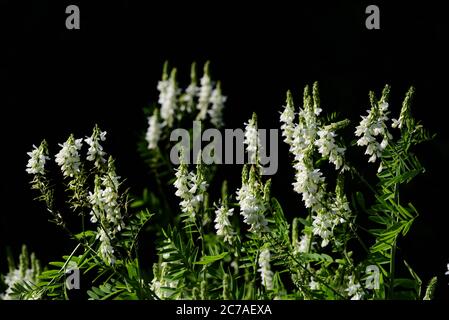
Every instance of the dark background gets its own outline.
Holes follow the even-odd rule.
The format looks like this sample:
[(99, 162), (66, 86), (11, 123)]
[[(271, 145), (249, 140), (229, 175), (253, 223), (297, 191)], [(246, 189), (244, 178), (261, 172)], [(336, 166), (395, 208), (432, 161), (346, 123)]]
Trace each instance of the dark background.
[[(404, 95), (410, 84), (418, 89), (412, 112), (438, 137), (422, 149), (422, 161), (427, 169), (426, 174), (417, 179), (408, 192), (420, 214), (406, 241), (401, 244), (402, 254), (426, 283), (434, 274), (440, 278), (439, 298), (448, 297), (448, 279), (444, 275), (449, 258), (447, 234), (448, 223), (447, 192), (449, 149), (448, 125), (446, 116), (449, 29), (446, 10), (434, 3), (417, 4), (401, 3), (394, 6), (378, 3), (381, 15), (381, 30), (365, 29), (365, 7), (371, 3), (351, 2), (314, 2), (308, 5), (277, 1), (262, 4), (257, 1), (242, 3), (196, 1), (192, 4), (182, 4), (169, 1), (163, 5), (139, 4), (133, 1), (95, 1), (87, 2), (43, 1), (23, 2), (1, 0), (0, 5), (0, 78), (1, 146), (0, 269), (5, 272), (5, 247), (10, 246), (17, 254), (22, 243), (27, 243), (44, 262), (56, 259), (66, 252), (72, 245), (55, 226), (47, 222), (46, 212), (42, 205), (32, 200), (35, 194), (28, 189), (29, 176), (25, 171), (27, 152), (44, 138), (48, 140), (51, 152), (73, 132), (78, 137), (89, 135), (95, 123), (108, 132), (107, 150), (116, 158), (120, 175), (127, 178), (134, 194), (151, 183), (136, 149), (138, 138), (146, 129), (146, 121), (141, 109), (158, 99), (156, 87), (165, 59), (178, 68), (181, 86), (187, 86), (191, 61), (202, 63), (211, 59), (212, 78), (222, 80), (224, 94), (229, 97), (225, 114), (226, 127), (239, 127), (257, 110), (262, 128), (278, 128), (278, 114), (284, 102), (286, 89), (292, 89), (297, 102), (301, 102), (301, 94), (305, 84), (320, 81), (324, 110), (340, 111), (341, 115), (357, 122), (368, 107), (368, 90), (380, 91), (386, 82), (392, 86), (390, 109), (397, 115)], [(293, 173), (287, 157), (288, 149), (281, 145), (279, 172), (273, 179), (273, 192), (291, 213), (297, 214), (300, 198), (284, 184), (293, 181)], [(69, 4), (79, 4), (81, 13), (81, 30), (66, 30), (65, 25), (65, 7)], [(239, 169), (227, 167), (223, 171), (230, 179), (232, 189), (239, 185)], [(361, 158), (363, 166), (367, 166), (367, 158)]]

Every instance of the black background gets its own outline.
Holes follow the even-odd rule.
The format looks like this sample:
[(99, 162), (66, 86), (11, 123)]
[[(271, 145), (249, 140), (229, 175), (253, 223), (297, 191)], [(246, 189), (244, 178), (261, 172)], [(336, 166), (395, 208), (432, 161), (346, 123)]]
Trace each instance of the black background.
[[(397, 114), (403, 97), (408, 87), (413, 84), (417, 90), (413, 111), (426, 127), (437, 134), (437, 138), (422, 149), (422, 160), (427, 170), (426, 174), (416, 180), (409, 193), (421, 214), (408, 237), (402, 244), (403, 255), (426, 283), (434, 274), (440, 278), (439, 297), (448, 297), (448, 279), (444, 275), (449, 258), (447, 234), (448, 223), (447, 192), (449, 150), (448, 126), (446, 117), (449, 31), (447, 18), (442, 7), (429, 1), (424, 4), (398, 3), (394, 6), (378, 3), (381, 14), (381, 30), (366, 30), (365, 25), (367, 2), (316, 2), (312, 5), (278, 1), (234, 3), (222, 1), (198, 1), (182, 4), (169, 1), (162, 4), (143, 4), (136, 1), (98, 1), (84, 2), (44, 1), (22, 2), (1, 0), (0, 4), (1, 42), (0, 76), (1, 148), (0, 264), (5, 272), (5, 247), (9, 246), (17, 253), (22, 243), (27, 243), (43, 261), (58, 258), (72, 246), (57, 228), (47, 222), (45, 209), (33, 200), (34, 194), (28, 187), (29, 176), (25, 172), (28, 150), (44, 138), (48, 139), (53, 155), (71, 132), (80, 137), (89, 134), (95, 122), (108, 132), (107, 150), (116, 157), (120, 175), (127, 178), (135, 193), (152, 183), (144, 173), (145, 167), (136, 151), (137, 140), (147, 127), (142, 108), (157, 100), (156, 86), (165, 59), (178, 68), (181, 83), (187, 87), (191, 61), (202, 63), (211, 59), (212, 78), (222, 80), (224, 94), (229, 96), (225, 116), (227, 127), (239, 127), (257, 110), (262, 128), (278, 128), (278, 114), (284, 102), (286, 89), (293, 90), (296, 101), (300, 103), (303, 85), (319, 80), (324, 108), (356, 121), (368, 109), (368, 90), (380, 91), (385, 83), (392, 85), (391, 110)], [(273, 192), (290, 212), (295, 211), (301, 198), (286, 187), (285, 182), (293, 182), (293, 173), (288, 161), (288, 148), (281, 146), (279, 172), (273, 179)], [(65, 7), (69, 4), (79, 4), (81, 13), (81, 30), (66, 30), (65, 25)], [(224, 169), (234, 189), (238, 187), (239, 168)]]

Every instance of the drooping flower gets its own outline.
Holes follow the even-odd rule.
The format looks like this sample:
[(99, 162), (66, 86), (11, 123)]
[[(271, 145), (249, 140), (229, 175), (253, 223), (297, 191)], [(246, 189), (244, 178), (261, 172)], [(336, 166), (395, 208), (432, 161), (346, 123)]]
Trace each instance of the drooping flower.
[(148, 118), (148, 129), (146, 135), (146, 140), (148, 143), (148, 149), (156, 149), (161, 135), (161, 130), (162, 126), (159, 122), (159, 114), (158, 109), (155, 109), (153, 115), (149, 117)]
[(258, 271), (260, 272), (262, 285), (268, 290), (273, 290), (273, 273), (271, 270), (270, 262), (271, 258), (270, 250), (267, 248), (263, 248), (260, 253), (258, 261), (259, 267)]
[(106, 132), (100, 130), (98, 126), (95, 126), (93, 133), (91, 137), (87, 137), (83, 140), (90, 146), (87, 153), (87, 160), (94, 162), (95, 167), (100, 168), (106, 163), (105, 155), (107, 154), (103, 151), (103, 147), (101, 146), (100, 141), (106, 141)]
[(216, 127), (219, 128), (223, 126), (223, 110), (225, 106), (224, 103), (226, 102), (227, 98), (227, 97), (222, 95), (220, 82), (218, 82), (216, 87), (212, 92), (210, 99), (210, 101), (212, 105), (208, 113), (211, 119), (211, 123)]
[(26, 172), (30, 174), (37, 175), (37, 174), (42, 175), (45, 173), (45, 167), (46, 161), (50, 159), (48, 156), (47, 145), (45, 141), (45, 139), (40, 145), (39, 147), (33, 146), (34, 149), (30, 152), (26, 153), (30, 158), (27, 164)]
[(73, 177), (80, 173), (80, 165), (81, 165), (79, 153), (78, 151), (81, 149), (83, 139), (75, 139), (72, 134), (65, 143), (58, 145), (61, 146), (61, 149), (55, 158), (56, 163), (60, 166), (64, 176), (69, 177)]

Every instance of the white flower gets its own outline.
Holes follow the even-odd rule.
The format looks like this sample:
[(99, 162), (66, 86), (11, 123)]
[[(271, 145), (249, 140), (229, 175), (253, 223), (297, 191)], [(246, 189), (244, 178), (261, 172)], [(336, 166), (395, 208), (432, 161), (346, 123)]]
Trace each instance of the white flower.
[(112, 246), (110, 241), (110, 237), (101, 226), (100, 228), (99, 226), (97, 236), (96, 238), (100, 240), (99, 254), (100, 256), (107, 264), (112, 265), (115, 263), (116, 259), (114, 255), (114, 250)]
[(324, 185), (325, 179), (319, 169), (314, 169), (312, 156), (317, 134), (317, 127), (319, 123), (317, 117), (321, 110), (316, 105), (312, 105), (310, 97), (305, 97), (305, 103), (304, 108), (301, 108), (298, 116), (299, 122), (295, 125), (291, 125), (294, 118), (293, 104), (291, 100), (291, 95), (288, 93), (286, 108), (281, 116), (281, 121), (284, 122), (284, 136), (286, 136), (286, 141), (290, 146), (290, 152), (294, 155), (295, 181), (293, 184), (293, 190), (301, 195), (306, 207), (316, 211), (322, 208), (325, 196), (325, 190)]
[(191, 83), (186, 89), (184, 94), (182, 95), (181, 100), (183, 103), (181, 106), (181, 110), (184, 111), (184, 110), (190, 113), (193, 111), (193, 107), (195, 103), (195, 98), (199, 93), (199, 89), (196, 84), (197, 83)]
[(335, 225), (334, 222), (334, 217), (329, 213), (324, 210), (320, 210), (320, 212), (312, 216), (313, 222), (312, 221), (313, 230), (313, 234), (321, 237), (322, 239), (321, 247), (327, 246), (329, 242), (333, 235), (333, 229)]
[(43, 175), (45, 172), (45, 166), (46, 160), (47, 160), (51, 159), (47, 156), (45, 148), (45, 142), (38, 147), (37, 148), (34, 144), (33, 147), (34, 149), (30, 152), (26, 153), (30, 158), (27, 164), (26, 172), (30, 174), (38, 174)]
[(311, 279), (309, 283), (309, 285), (310, 289), (314, 291), (315, 290), (320, 290), (320, 286), (319, 282), (316, 282), (314, 278), (315, 277), (311, 277)]
[[(14, 294), (14, 288), (17, 284), (26, 285), (34, 287), (37, 282), (37, 278), (40, 274), (40, 268), (38, 260), (35, 258), (34, 254), (28, 255), (26, 248), (27, 247), (23, 247), (19, 259), (19, 265), (17, 268), (14, 266), (10, 266), (9, 272), (3, 276), (4, 283), (7, 287), (3, 293), (0, 292), (0, 300), (14, 300), (18, 298)], [(40, 294), (35, 292), (31, 295), (23, 298), (30, 300), (35, 300), (40, 299)]]
[[(189, 214), (191, 220), (193, 221), (195, 218), (198, 205), (203, 202), (203, 195), (206, 190), (208, 186), (207, 182), (203, 180), (203, 175), (201, 171), (201, 166), (198, 166), (196, 173), (189, 172), (186, 163), (181, 162), (175, 174), (176, 178), (174, 185), (176, 189), (175, 195), (181, 198), (180, 206), (183, 212)], [(179, 158), (183, 159), (183, 155)]]
[(163, 125), (167, 125), (169, 127), (173, 126), (175, 112), (177, 108), (177, 101), (178, 89), (176, 83), (176, 69), (174, 69), (171, 74), (169, 79), (159, 81), (157, 88), (160, 92), (158, 101), (161, 106), (160, 111), (160, 117), (164, 120)]
[[(367, 147), (365, 154), (370, 156), (368, 162), (374, 162), (381, 157), (383, 150), (388, 146), (388, 140), (392, 138), (391, 134), (389, 133), (385, 123), (388, 119), (388, 102), (383, 102), (374, 106), (369, 110), (367, 110), (368, 114), (367, 116), (363, 116), (359, 126), (356, 127), (355, 136), (360, 137), (357, 141), (357, 145)], [(378, 136), (383, 137), (380, 144), (376, 138)]]
[(308, 234), (303, 234), (300, 239), (299, 243), (297, 243), (295, 248), (294, 249), (294, 253), (306, 253), (308, 252), (311, 245), (311, 238), (310, 234), (306, 233)]
[(445, 275), (449, 275), (449, 264), (448, 262), (447, 267), (448, 271), (446, 271)]
[(255, 112), (252, 117), (245, 125), (244, 142), (247, 146), (246, 149), (248, 153), (249, 157), (249, 163), (256, 164), (258, 159), (261, 146), (260, 140), (257, 127), (257, 120)]
[(146, 135), (146, 140), (148, 143), (148, 149), (153, 149), (157, 148), (161, 133), (161, 129), (162, 125), (159, 123), (158, 118), (158, 114), (157, 109), (156, 109), (153, 115), (149, 117), (148, 118), (148, 129)]
[(94, 192), (90, 192), (88, 197), (92, 208), (90, 213), (91, 217), (91, 222), (96, 223), (100, 221), (101, 225), (106, 228), (111, 237), (123, 229), (124, 225), (123, 219), (120, 208), (118, 188), (119, 188), (119, 178), (115, 173), (112, 160), (112, 158), (109, 163), (108, 173), (101, 177), (96, 176)]
[(291, 145), (293, 142), (293, 135), (295, 128), (294, 121), (295, 117), (293, 101), (291, 95), (290, 91), (288, 91), (287, 94), (287, 102), (284, 111), (281, 113), (280, 120), (282, 124), (281, 127), (282, 132), (282, 136), (286, 138), (284, 140), (287, 144)]
[(168, 269), (168, 265), (166, 262), (162, 262), (159, 267), (160, 271), (159, 270), (155, 270), (153, 279), (150, 285), (151, 290), (155, 293), (158, 298), (163, 299), (170, 298), (178, 286), (178, 280), (173, 281), (166, 276)]
[(233, 232), (232, 226), (229, 220), (229, 217), (233, 215), (233, 213), (234, 209), (228, 209), (224, 206), (222, 205), (215, 211), (216, 217), (214, 221), (215, 223), (215, 228), (217, 231), (217, 235), (223, 237), (225, 242), (232, 244), (232, 240), (234, 235), (234, 230)]
[(80, 157), (78, 152), (81, 148), (83, 139), (74, 139), (72, 134), (67, 141), (62, 144), (59, 144), (62, 148), (55, 158), (56, 163), (60, 166), (64, 176), (72, 177), (80, 173)]
[(100, 141), (105, 141), (107, 133), (102, 131), (96, 126), (93, 133), (91, 137), (86, 137), (85, 141), (89, 146), (87, 154), (87, 161), (93, 161), (95, 166), (100, 169), (105, 162), (106, 164), (106, 159), (103, 157), (107, 154), (103, 151), (103, 147), (100, 145)]
[(345, 149), (344, 147), (341, 147), (336, 144), (335, 139), (336, 135), (334, 131), (330, 130), (330, 126), (327, 126), (317, 132), (319, 139), (315, 141), (315, 144), (318, 148), (319, 153), (324, 157), (328, 157), (330, 162), (334, 164), (337, 171), (343, 164), (343, 157)]
[(352, 275), (348, 277), (349, 282), (348, 285), (348, 286), (345, 290), (350, 298), (352, 299), (350, 300), (362, 300), (364, 296), (364, 292), (362, 288), (361, 287), (360, 283), (356, 282), (355, 281), (355, 277)]
[(1, 300), (14, 300), (13, 293), (13, 289), (16, 284), (21, 283), (27, 282), (28, 283), (34, 283), (33, 274), (34, 270), (30, 269), (25, 270), (25, 274), (24, 275), (22, 271), (18, 269), (14, 269), (6, 274), (4, 278), (4, 283), (6, 284), (7, 288), (4, 293), (5, 294), (0, 295)]
[(218, 127), (218, 128), (223, 126), (223, 110), (225, 106), (224, 103), (226, 102), (227, 98), (227, 97), (222, 95), (220, 83), (218, 83), (216, 88), (213, 91), (210, 98), (210, 103), (211, 101), (212, 105), (208, 113), (211, 119), (211, 123), (216, 127)]
[(303, 200), (306, 208), (311, 208), (316, 211), (322, 208), (324, 200), (325, 194), (324, 187), (323, 187), (325, 179), (319, 169), (313, 169), (310, 164), (304, 162), (303, 160), (308, 160), (304, 159), (295, 164), (294, 167), (297, 170), (295, 175), (296, 181), (293, 183), (294, 191), (302, 195)]
[(251, 168), (249, 181), (247, 181), (246, 173), (244, 171), (243, 176), (242, 187), (238, 190), (236, 199), (239, 201), (240, 213), (244, 218), (244, 222), (251, 226), (249, 231), (256, 233), (266, 232), (269, 231), (268, 222), (264, 215), (266, 208), (265, 202), (263, 198), (263, 188), (257, 180), (255, 176), (256, 175), (254, 167)]
[(273, 290), (273, 273), (271, 270), (270, 262), (271, 256), (270, 252), (268, 248), (264, 248), (260, 253), (258, 263), (260, 268), (258, 270), (261, 274), (262, 285), (268, 290)]
[(198, 119), (200, 120), (204, 120), (205, 119), (207, 114), (211, 96), (212, 92), (212, 83), (211, 79), (209, 75), (209, 63), (205, 63), (207, 64), (204, 67), (204, 72), (203, 76), (200, 81), (199, 100), (198, 99), (197, 109), (200, 110), (198, 115)]

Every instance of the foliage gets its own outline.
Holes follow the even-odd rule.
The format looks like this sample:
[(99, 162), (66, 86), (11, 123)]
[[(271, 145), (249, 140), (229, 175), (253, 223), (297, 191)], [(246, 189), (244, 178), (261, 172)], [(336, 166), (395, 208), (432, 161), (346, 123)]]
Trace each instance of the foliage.
[[(49, 157), (48, 146), (45, 141), (31, 153), (32, 188), (40, 191), (37, 199), (44, 202), (51, 215), (51, 220), (66, 230), (75, 245), (69, 254), (58, 261), (50, 262), (41, 273), (37, 272), (27, 281), (18, 281), (9, 291), (15, 298), (72, 299), (73, 292), (66, 287), (67, 271), (75, 268), (80, 271), (82, 297), (93, 299), (418, 299), (431, 299), (436, 285), (434, 277), (426, 290), (422, 290), (422, 281), (405, 260), (399, 257), (401, 240), (407, 235), (418, 215), (417, 209), (400, 195), (403, 187), (424, 171), (415, 152), (415, 146), (433, 138), (411, 114), (412, 87), (406, 94), (398, 120), (392, 120), (397, 131), (390, 133), (388, 102), (390, 89), (387, 85), (378, 100), (372, 91), (370, 97), (371, 108), (356, 129), (357, 140), (349, 143), (335, 133), (349, 128), (349, 120), (338, 121), (335, 112), (322, 117), (317, 83), (304, 89), (303, 106), (295, 107), (292, 94), (288, 91), (286, 105), (281, 117), (283, 135), (292, 155), (295, 174), (294, 190), (302, 196), (303, 203), (297, 198), (299, 215), (286, 214), (274, 193), (284, 185), (271, 190), (271, 181), (263, 176), (260, 161), (256, 115), (246, 125), (244, 145), (255, 155), (253, 162), (242, 167), (242, 187), (230, 192), (226, 181), (216, 179), (217, 165), (200, 163), (192, 165), (182, 161), (184, 153), (191, 153), (192, 149), (181, 149), (181, 164), (174, 166), (167, 155), (176, 147), (169, 139), (171, 130), (198, 119), (208, 127), (223, 126), (221, 111), (226, 98), (221, 93), (221, 84), (211, 81), (208, 62), (198, 85), (195, 63), (192, 67), (190, 85), (183, 91), (178, 86), (175, 68), (170, 73), (166, 64), (158, 87), (160, 94), (158, 103), (146, 110), (149, 120), (148, 132), (139, 144), (139, 151), (148, 166), (152, 184), (131, 200), (116, 172), (112, 156), (107, 160), (102, 146), (106, 133), (95, 127), (91, 137), (84, 139), (69, 137), (56, 157), (64, 177), (64, 187), (52, 182), (44, 166)], [(346, 151), (357, 146), (365, 146), (371, 162), (380, 163), (376, 175), (371, 177), (363, 176), (351, 163)], [(143, 241), (149, 241), (148, 234), (156, 238), (152, 269), (143, 263), (142, 253), (139, 249)], [(63, 187), (66, 191), (63, 208), (55, 199), (56, 191)], [(209, 192), (209, 185), (222, 184), (221, 197)], [(80, 156), (83, 140), (88, 146), (87, 157)], [(78, 218), (76, 223), (69, 223), (68, 215)], [(398, 271), (399, 267), (408, 270), (408, 275)], [(330, 167), (335, 172), (324, 177)]]

